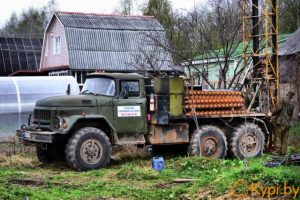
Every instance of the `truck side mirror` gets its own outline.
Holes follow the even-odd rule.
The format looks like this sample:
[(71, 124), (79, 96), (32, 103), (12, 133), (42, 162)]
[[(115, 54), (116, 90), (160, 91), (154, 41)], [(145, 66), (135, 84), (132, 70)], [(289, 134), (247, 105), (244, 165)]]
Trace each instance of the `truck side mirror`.
[(123, 88), (121, 92), (120, 93), (120, 97), (124, 98), (122, 99), (127, 99), (129, 95), (129, 91), (128, 90), (124, 88), (124, 90)]

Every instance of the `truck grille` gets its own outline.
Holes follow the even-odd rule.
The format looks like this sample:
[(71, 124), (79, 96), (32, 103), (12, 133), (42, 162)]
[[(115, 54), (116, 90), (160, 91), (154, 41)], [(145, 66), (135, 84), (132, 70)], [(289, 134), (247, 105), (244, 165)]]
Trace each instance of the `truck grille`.
[(51, 111), (49, 110), (43, 110), (35, 109), (34, 112), (34, 123), (38, 125), (38, 127), (42, 129), (49, 130), (51, 129)]
[(45, 120), (50, 121), (51, 119), (51, 112), (47, 110), (39, 110), (35, 109), (34, 112), (34, 118), (37, 120)]

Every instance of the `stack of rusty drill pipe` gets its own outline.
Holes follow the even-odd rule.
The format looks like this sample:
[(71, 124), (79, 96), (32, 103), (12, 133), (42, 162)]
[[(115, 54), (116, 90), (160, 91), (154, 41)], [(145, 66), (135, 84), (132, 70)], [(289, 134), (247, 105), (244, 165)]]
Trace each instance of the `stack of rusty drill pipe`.
[(246, 110), (233, 110), (235, 111), (227, 110), (219, 110), (215, 111), (200, 111), (202, 112), (195, 111), (197, 112), (190, 111), (185, 114), (188, 116), (194, 116), (195, 113), (198, 116), (202, 116), (219, 115), (230, 115), (241, 114), (245, 114), (246, 112)]
[(244, 103), (244, 101), (242, 97), (217, 97), (213, 98), (201, 97), (193, 97), (191, 98), (186, 98), (185, 104), (197, 104), (214, 103)]
[(220, 95), (232, 95), (237, 96), (241, 95), (241, 92), (239, 91), (202, 91), (191, 90), (187, 91), (187, 94), (188, 96), (193, 95), (213, 95), (211, 96)]
[(192, 116), (193, 114), (200, 115), (225, 115), (238, 114), (242, 114), (247, 112), (244, 106), (244, 100), (240, 91), (196, 91), (190, 90), (186, 92), (185, 99), (185, 104), (184, 108), (187, 110), (186, 115)]
[(240, 108), (244, 107), (244, 104), (242, 103), (221, 103), (219, 104), (194, 104), (190, 105), (186, 104), (185, 107), (187, 109), (193, 109), (193, 108), (197, 109), (201, 109), (218, 108)]

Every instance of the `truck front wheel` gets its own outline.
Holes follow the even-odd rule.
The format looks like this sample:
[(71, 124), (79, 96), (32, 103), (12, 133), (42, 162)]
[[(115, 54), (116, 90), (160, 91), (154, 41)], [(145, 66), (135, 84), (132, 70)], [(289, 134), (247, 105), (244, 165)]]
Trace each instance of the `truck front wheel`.
[(203, 126), (201, 127), (192, 134), (189, 146), (189, 155), (196, 156), (213, 157), (220, 158), (224, 158), (226, 155), (227, 149), (227, 145), (226, 138), (222, 130), (216, 127), (217, 126), (208, 125), (207, 126)]
[(263, 133), (261, 129), (258, 125), (249, 123), (245, 123), (241, 125), (234, 131), (232, 139), (230, 144), (230, 148), (233, 155), (237, 158), (241, 159), (245, 159), (262, 155), (264, 146), (264, 142), (265, 138)]
[(72, 168), (82, 171), (93, 169), (102, 168), (107, 166), (110, 160), (111, 152), (111, 144), (108, 138), (102, 130), (92, 127), (86, 127), (78, 130), (69, 140), (66, 146), (66, 159), (68, 163)]

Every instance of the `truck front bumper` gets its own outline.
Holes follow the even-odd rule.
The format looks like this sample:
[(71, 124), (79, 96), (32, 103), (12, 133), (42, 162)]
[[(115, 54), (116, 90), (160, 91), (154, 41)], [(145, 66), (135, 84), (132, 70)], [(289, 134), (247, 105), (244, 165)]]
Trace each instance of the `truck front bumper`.
[(23, 144), (28, 145), (34, 143), (53, 143), (54, 137), (58, 132), (42, 131), (35, 131), (23, 129), (19, 129), (17, 130), (16, 131), (16, 135), (20, 140)]

